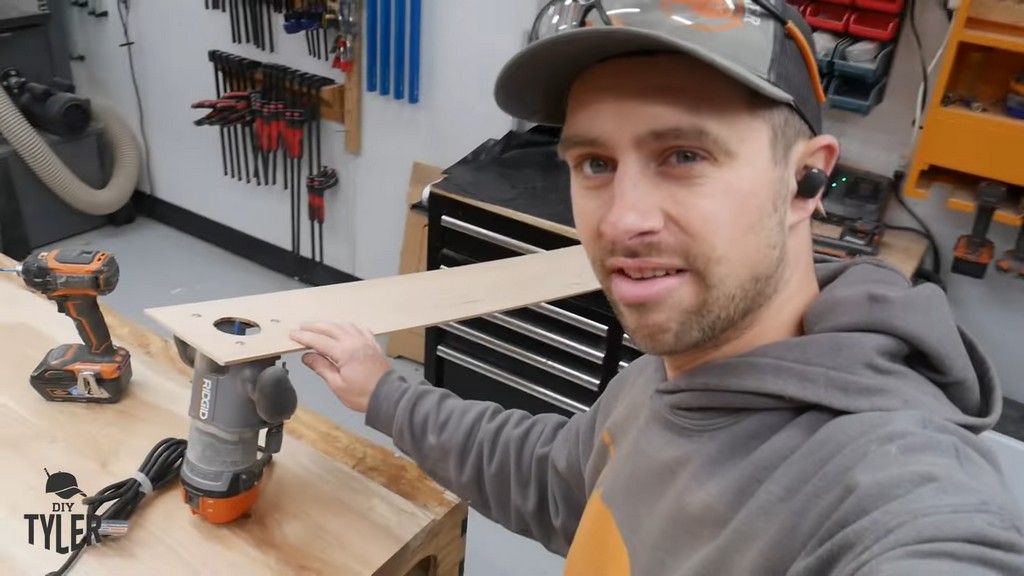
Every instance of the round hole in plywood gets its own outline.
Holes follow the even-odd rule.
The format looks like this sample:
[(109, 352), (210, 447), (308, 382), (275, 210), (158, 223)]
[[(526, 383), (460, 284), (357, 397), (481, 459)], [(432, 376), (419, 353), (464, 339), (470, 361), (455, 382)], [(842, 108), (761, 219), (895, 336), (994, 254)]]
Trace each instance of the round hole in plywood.
[(253, 321), (242, 318), (234, 317), (225, 317), (219, 319), (214, 322), (214, 327), (220, 331), (233, 335), (240, 336), (251, 336), (259, 333), (260, 329), (259, 325)]

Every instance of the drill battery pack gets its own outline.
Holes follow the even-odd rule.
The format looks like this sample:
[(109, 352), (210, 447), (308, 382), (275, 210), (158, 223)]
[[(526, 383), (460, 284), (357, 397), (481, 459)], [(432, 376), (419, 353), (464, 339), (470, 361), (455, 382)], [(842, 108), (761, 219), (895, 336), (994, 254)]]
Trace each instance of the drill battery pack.
[(114, 404), (120, 401), (132, 377), (132, 369), (129, 351), (122, 347), (115, 347), (115, 355), (101, 358), (93, 358), (88, 349), (82, 344), (64, 344), (49, 351), (32, 372), (30, 376), (30, 384), (47, 401)]
[(995, 246), (993, 241), (988, 238), (988, 232), (996, 210), (1008, 193), (1008, 186), (1002, 183), (993, 181), (984, 181), (978, 185), (975, 217), (971, 232), (959, 237), (954, 248), (954, 256), (950, 272), (979, 279), (984, 277), (989, 266), (995, 256)]
[(983, 278), (989, 265), (992, 261), (995, 253), (994, 241), (984, 238), (977, 238), (970, 236), (961, 236), (956, 243), (954, 250), (954, 257), (951, 267), (951, 272), (975, 278)]

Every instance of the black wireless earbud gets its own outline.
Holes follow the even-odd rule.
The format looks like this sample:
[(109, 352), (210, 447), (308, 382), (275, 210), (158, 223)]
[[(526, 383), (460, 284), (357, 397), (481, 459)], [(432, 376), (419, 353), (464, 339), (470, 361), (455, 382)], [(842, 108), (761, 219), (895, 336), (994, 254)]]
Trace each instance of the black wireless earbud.
[(813, 198), (826, 186), (828, 179), (828, 175), (824, 170), (814, 167), (810, 167), (806, 171), (797, 182), (797, 196), (807, 199)]

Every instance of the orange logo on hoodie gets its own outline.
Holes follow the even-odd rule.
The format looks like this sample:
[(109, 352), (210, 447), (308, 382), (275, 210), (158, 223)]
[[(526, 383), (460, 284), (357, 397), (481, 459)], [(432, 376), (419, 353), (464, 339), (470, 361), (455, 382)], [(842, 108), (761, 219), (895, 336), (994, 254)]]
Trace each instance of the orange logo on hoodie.
[[(631, 570), (628, 551), (614, 517), (603, 499), (601, 490), (597, 488), (592, 494), (586, 506), (567, 556), (564, 573), (565, 576), (630, 576)], [(614, 449), (610, 435), (606, 431), (601, 437), (609, 450), (609, 459), (614, 456)]]

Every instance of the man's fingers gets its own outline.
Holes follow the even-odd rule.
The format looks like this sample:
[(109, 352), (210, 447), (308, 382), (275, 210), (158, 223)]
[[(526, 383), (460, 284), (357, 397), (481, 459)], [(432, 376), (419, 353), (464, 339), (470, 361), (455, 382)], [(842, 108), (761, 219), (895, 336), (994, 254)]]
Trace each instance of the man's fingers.
[(313, 353), (307, 353), (302, 356), (303, 362), (313, 371), (318, 375), (332, 388), (339, 389), (343, 383), (334, 364), (327, 358), (315, 352)]
[(336, 339), (342, 338), (345, 334), (345, 330), (343, 329), (341, 324), (328, 322), (312, 322), (300, 325), (300, 331), (313, 333)]
[(380, 351), (380, 346), (378, 341), (377, 343), (376, 336), (373, 334), (374, 333), (364, 326), (355, 326), (362, 336), (364, 336), (367, 340), (369, 345), (373, 347), (375, 350)]
[(335, 352), (338, 344), (338, 340), (318, 332), (303, 330), (295, 330), (290, 333), (291, 339), (297, 343), (329, 357)]
[(338, 340), (347, 340), (362, 335), (369, 331), (364, 326), (349, 322), (311, 322), (300, 326), (300, 331), (309, 332), (329, 337)]

